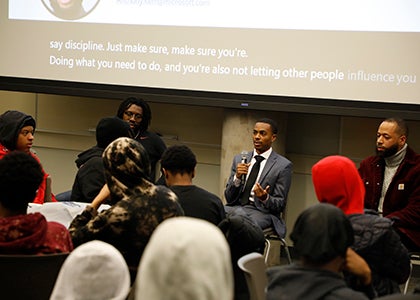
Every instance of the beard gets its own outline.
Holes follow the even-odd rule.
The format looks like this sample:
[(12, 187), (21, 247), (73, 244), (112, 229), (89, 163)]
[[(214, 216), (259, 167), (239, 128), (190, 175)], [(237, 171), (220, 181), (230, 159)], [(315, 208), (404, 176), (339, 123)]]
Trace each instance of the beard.
[(384, 148), (386, 149), (379, 151), (376, 147), (376, 152), (377, 156), (384, 158), (386, 158), (390, 157), (394, 155), (398, 152), (398, 144), (395, 144), (391, 146), (388, 148)]

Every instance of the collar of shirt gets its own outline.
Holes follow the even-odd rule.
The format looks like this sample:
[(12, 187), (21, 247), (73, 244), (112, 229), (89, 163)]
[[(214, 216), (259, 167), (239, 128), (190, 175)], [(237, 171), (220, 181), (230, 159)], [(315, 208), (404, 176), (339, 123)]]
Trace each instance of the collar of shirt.
[(263, 161), (266, 161), (269, 157), (271, 154), (273, 150), (272, 151), (272, 147), (271, 146), (268, 150), (261, 154), (258, 154), (254, 148), (252, 159), (251, 162), (251, 164), (255, 163), (255, 158), (253, 158), (257, 155), (263, 156), (266, 159)]

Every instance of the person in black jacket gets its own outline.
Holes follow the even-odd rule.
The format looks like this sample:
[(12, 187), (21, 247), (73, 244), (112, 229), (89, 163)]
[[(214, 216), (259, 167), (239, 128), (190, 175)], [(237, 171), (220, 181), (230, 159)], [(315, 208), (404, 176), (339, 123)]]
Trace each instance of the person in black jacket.
[(367, 291), (372, 291), (370, 269), (366, 262), (355, 252), (350, 247), (354, 241), (354, 235), (352, 227), (349, 221), (340, 209), (331, 204), (320, 203), (307, 208), (298, 216), (290, 237), (294, 244), (294, 249), (299, 257), (298, 262), (289, 265), (272, 267), (268, 269), (267, 300), (289, 299), (294, 300), (364, 300), (369, 299), (364, 293), (354, 290), (347, 286), (342, 276), (343, 271), (352, 273), (359, 279), (360, 285)]
[(98, 123), (96, 129), (96, 145), (80, 153), (75, 162), (78, 168), (78, 170), (72, 188), (70, 201), (84, 202), (91, 203), (92, 201), (98, 194), (105, 184), (106, 180), (105, 179), (104, 167), (102, 159), (102, 155), (104, 150), (111, 142), (120, 137), (130, 137), (130, 128), (128, 124), (122, 120), (116, 117), (104, 117)]
[[(364, 210), (364, 201), (365, 189), (354, 162), (345, 156), (334, 155), (323, 158), (312, 167), (312, 175), (315, 191), (319, 201), (332, 204), (341, 209), (347, 216), (352, 224), (355, 236), (355, 241), (352, 247), (358, 254), (364, 258), (371, 268), (373, 285), (378, 296), (400, 293), (399, 284), (404, 284), (410, 273), (410, 263), (408, 251), (402, 243), (398, 234), (393, 228), (391, 220), (377, 215), (374, 211)], [(352, 276), (346, 276), (348, 282), (353, 288), (355, 285)]]
[[(151, 165), (150, 181), (156, 182), (156, 168), (161, 157), (166, 148), (165, 143), (159, 135), (149, 130), (149, 127), (151, 123), (152, 115), (151, 109), (146, 101), (140, 98), (134, 97), (129, 97), (123, 101), (122, 101), (117, 111), (117, 117), (129, 123), (133, 134), (131, 137), (141, 143), (148, 153)], [(164, 180), (160, 176), (159, 182)]]

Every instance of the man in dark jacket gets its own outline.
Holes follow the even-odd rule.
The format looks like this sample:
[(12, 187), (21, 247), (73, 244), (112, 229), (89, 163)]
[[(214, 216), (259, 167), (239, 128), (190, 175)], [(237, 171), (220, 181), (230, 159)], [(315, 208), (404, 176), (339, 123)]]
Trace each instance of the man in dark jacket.
[(341, 300), (345, 299), (358, 300), (364, 300), (369, 299), (364, 293), (358, 292), (348, 287), (342, 276), (343, 271), (351, 273), (358, 277), (361, 287), (367, 290), (371, 290), (371, 272), (366, 262), (357, 254), (349, 248), (353, 243), (354, 235), (352, 227), (349, 221), (341, 210), (333, 205), (324, 203), (320, 203), (307, 208), (298, 216), (290, 237), (294, 244), (294, 248), (299, 257), (299, 262), (283, 266), (276, 266), (268, 269), (267, 300), (287, 299), (294, 300)]
[(394, 226), (401, 237), (402, 241), (409, 251), (420, 251), (420, 155), (414, 152), (407, 144), (408, 128), (404, 120), (397, 118), (390, 118), (383, 121), (378, 128), (376, 142), (376, 156), (371, 156), (362, 161), (359, 168), (359, 172), (365, 186), (366, 191), (365, 200), (365, 207), (377, 211), (384, 216), (392, 220)]
[(72, 189), (71, 194), (71, 201), (84, 202), (90, 203), (98, 194), (105, 183), (105, 177), (102, 156), (104, 150), (111, 142), (120, 137), (129, 137), (130, 133), (130, 128), (128, 123), (116, 117), (104, 117), (98, 123), (96, 129), (96, 145), (80, 153), (75, 161), (78, 169)]

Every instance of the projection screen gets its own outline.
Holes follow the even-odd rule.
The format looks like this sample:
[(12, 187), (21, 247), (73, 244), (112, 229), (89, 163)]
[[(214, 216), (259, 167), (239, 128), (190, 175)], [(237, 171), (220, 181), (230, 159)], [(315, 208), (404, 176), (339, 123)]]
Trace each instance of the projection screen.
[[(86, 93), (96, 97), (98, 93), (143, 92), (171, 95), (191, 95), (198, 104), (221, 98), (216, 105), (253, 107), (260, 102), (275, 107), (276, 103), (301, 103), (306, 104), (329, 103), (355, 107), (391, 107), (413, 112), (420, 111), (420, 2), (415, 0), (354, 0), (350, 1), (322, 0), (137, 0), (8, 0), (0, 3), (0, 37), (1, 45), (0, 70), (0, 88), (11, 89), (54, 91)], [(71, 11), (65, 7), (73, 3), (83, 5)]]

